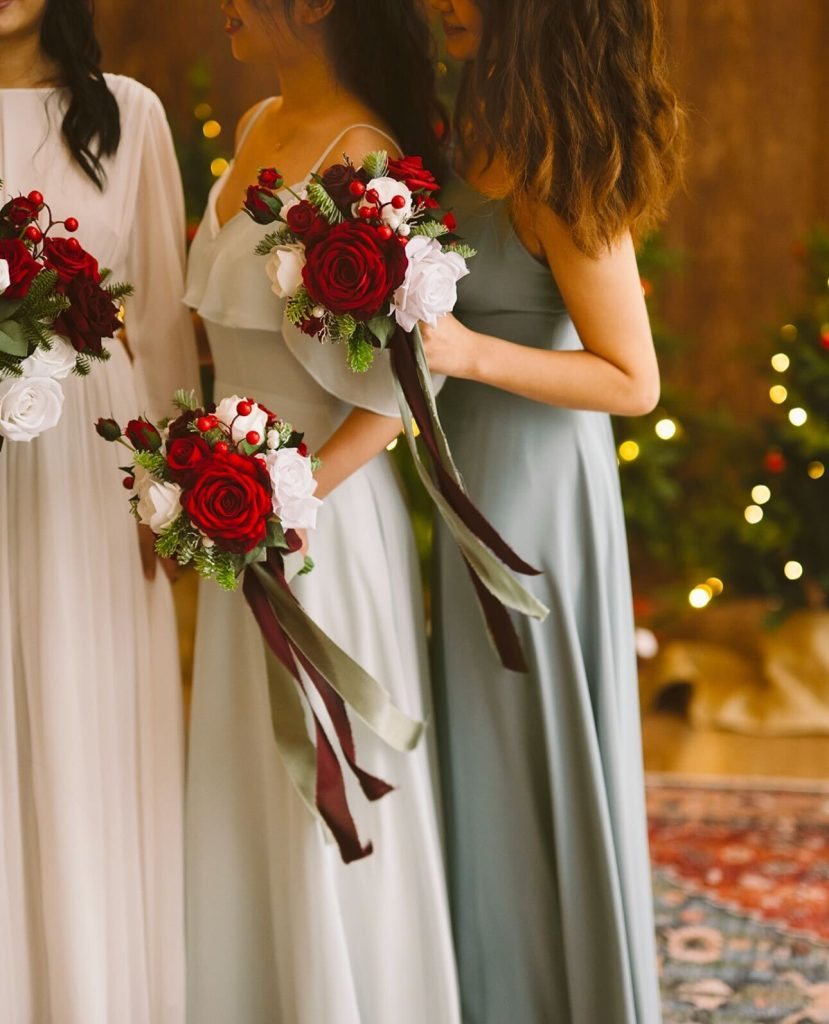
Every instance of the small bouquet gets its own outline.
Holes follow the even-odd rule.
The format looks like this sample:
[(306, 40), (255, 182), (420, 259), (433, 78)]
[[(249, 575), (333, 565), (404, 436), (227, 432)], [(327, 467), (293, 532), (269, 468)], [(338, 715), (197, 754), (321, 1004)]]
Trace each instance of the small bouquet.
[[(242, 590), (265, 638), (272, 719), (277, 744), (294, 785), (312, 812), (326, 824), (347, 863), (372, 853), (371, 844), (362, 845), (349, 807), (341, 762), (347, 763), (369, 800), (378, 800), (393, 788), (358, 766), (347, 706), (360, 716), (379, 738), (401, 752), (415, 748), (423, 726), (395, 708), (388, 693), (314, 624), (291, 592), (284, 560), (302, 547), (297, 529), (314, 529), (321, 501), (315, 497), (317, 460), (309, 453), (302, 434), (254, 399), (230, 396), (209, 409), (199, 408), (195, 394), (179, 391), (174, 398), (177, 416), (154, 424), (144, 417), (131, 420), (124, 429), (112, 418), (98, 420), (95, 430), (106, 440), (124, 445), (132, 454), (132, 464), (122, 467), (131, 513), (156, 535), (156, 553), (183, 566), (192, 564), (201, 575), (232, 591), (242, 579)], [(324, 703), (341, 749), (338, 756), (308, 696), (308, 685), (316, 689)], [(314, 721), (315, 741), (307, 733), (306, 714)], [(314, 564), (306, 557), (300, 572), (309, 572)]]
[(92, 361), (109, 359), (109, 352), (102, 343), (121, 327), (120, 301), (133, 292), (129, 284), (108, 284), (109, 270), (100, 270), (97, 260), (84, 250), (76, 238), (55, 236), (54, 229), (61, 225), (70, 235), (79, 229), (78, 221), (72, 217), (56, 222), (40, 191), (13, 198), (0, 209), (0, 448), (5, 438), (14, 441), (30, 441), (59, 422), (62, 413), (63, 391), (60, 382), (71, 373), (83, 376), (90, 372)]
[[(258, 245), (255, 253), (268, 257), (265, 268), (275, 294), (285, 301), (285, 318), (306, 335), (346, 346), (349, 367), (356, 372), (369, 370), (377, 350), (388, 349), (403, 425), (419, 476), (457, 542), (469, 567), (490, 635), (504, 666), (526, 672), (526, 663), (508, 607), (542, 620), (549, 611), (510, 574), (539, 575), (538, 571), (518, 556), (470, 501), (452, 458), (439, 418), (418, 324), (434, 325), (457, 304), (457, 282), (469, 273), (466, 261), (476, 253), (457, 237), (454, 214), (442, 211), (436, 196), (440, 185), (417, 155), (390, 161), (384, 151), (369, 154), (358, 168), (347, 158), (315, 175), (299, 193), (284, 188), (283, 178), (275, 168), (261, 169), (257, 183), (248, 188), (244, 209), (259, 225), (277, 225)], [(422, 460), (416, 440), (419, 431), (426, 449), (428, 465)]]

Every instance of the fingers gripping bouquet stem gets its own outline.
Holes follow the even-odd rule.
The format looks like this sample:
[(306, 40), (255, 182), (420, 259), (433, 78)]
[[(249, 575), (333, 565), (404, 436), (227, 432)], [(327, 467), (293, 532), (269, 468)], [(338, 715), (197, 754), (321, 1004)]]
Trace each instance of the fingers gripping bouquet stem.
[(53, 229), (61, 227), (71, 235), (80, 227), (75, 217), (57, 221), (41, 193), (35, 190), (8, 201), (0, 210), (0, 449), (6, 437), (11, 441), (30, 441), (59, 422), (62, 412), (64, 394), (60, 382), (72, 373), (83, 376), (89, 373), (92, 360), (107, 360), (110, 354), (102, 342), (121, 328), (120, 301), (133, 292), (130, 284), (107, 284), (111, 272), (99, 269), (98, 261), (83, 249), (77, 239), (56, 236)]
[[(370, 855), (372, 846), (361, 842), (348, 802), (340, 760), (309, 697), (311, 687), (319, 694), (339, 743), (340, 753), (369, 800), (378, 800), (393, 787), (359, 768), (347, 707), (360, 716), (382, 741), (403, 752), (416, 747), (422, 727), (394, 707), (387, 692), (312, 623), (290, 590), (285, 561), (302, 547), (297, 530), (314, 528), (321, 501), (314, 496), (316, 461), (307, 449), (302, 434), (252, 398), (228, 397), (211, 410), (199, 409), (194, 395), (180, 392), (173, 399), (179, 415), (156, 425), (143, 418), (130, 421), (124, 430), (112, 419), (99, 420), (95, 428), (104, 439), (122, 444), (131, 451), (132, 464), (122, 467), (132, 514), (156, 534), (156, 553), (181, 565), (192, 564), (203, 577), (215, 579), (224, 589), (235, 590), (241, 577), (242, 590), (265, 638), (272, 722), (277, 745), (293, 783), (310, 810), (328, 827), (346, 863)], [(313, 721), (314, 739), (306, 728), (306, 707)], [(314, 566), (307, 557), (300, 572), (309, 572)]]
[[(452, 310), (457, 300), (457, 282), (469, 273), (466, 261), (476, 253), (458, 239), (453, 213), (443, 213), (435, 196), (440, 186), (418, 156), (391, 161), (383, 151), (369, 154), (358, 168), (348, 158), (313, 176), (301, 192), (284, 189), (282, 177), (274, 167), (261, 170), (257, 184), (249, 187), (244, 209), (258, 224), (276, 225), (255, 250), (268, 258), (266, 268), (274, 293), (285, 301), (285, 316), (291, 324), (307, 335), (346, 346), (348, 364), (356, 373), (370, 369), (377, 351), (389, 348), (396, 391), (407, 439), (421, 479), (458, 544), (469, 569), (493, 643), (505, 667), (526, 672), (526, 662), (508, 608), (542, 620), (548, 611), (512, 574), (538, 575), (538, 571), (518, 556), (470, 501), (453, 461), (438, 416), (418, 325), (422, 321), (434, 326), (438, 318)], [(421, 457), (413, 424), (418, 426), (425, 448), (425, 460)]]

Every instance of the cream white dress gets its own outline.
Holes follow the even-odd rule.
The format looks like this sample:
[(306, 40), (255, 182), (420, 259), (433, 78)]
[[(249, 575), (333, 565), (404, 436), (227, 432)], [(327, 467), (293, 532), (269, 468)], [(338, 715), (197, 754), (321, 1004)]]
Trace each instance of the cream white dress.
[[(272, 738), (262, 637), (241, 593), (227, 594), (207, 582), (200, 592), (188, 774), (187, 848), (189, 1024), (460, 1024), (458, 996), (436, 803), (432, 751), (428, 741), (409, 756), (388, 751), (355, 721), (358, 755), (363, 766), (399, 787), (373, 806), (350, 787), (350, 795), (362, 836), (374, 840), (373, 856), (345, 867), (292, 787)], [(252, 252), (265, 231), (241, 212), (220, 229), (214, 208), (222, 179), (216, 185), (191, 252), (187, 299), (204, 318), (216, 367), (216, 396), (252, 395), (305, 432), (311, 449), (318, 449), (356, 405), (392, 416), (396, 411), (388, 362), (379, 359), (376, 371), (364, 376), (346, 370), (343, 351), (299, 334), (283, 322), (283, 304), (271, 293), (262, 258)], [(419, 574), (408, 516), (391, 463), (384, 452), (350, 477), (325, 501), (309, 546), (317, 568), (292, 584), (296, 594), (321, 627), (390, 690), (397, 704), (414, 717), (431, 718)]]
[(123, 140), (117, 154), (106, 160), (107, 184), (102, 194), (73, 162), (59, 132), (66, 97), (53, 90), (0, 90), (0, 176), (5, 182), (2, 199), (37, 188), (51, 204), (56, 216), (79, 218), (78, 240), (120, 279), (133, 282), (137, 292), (128, 305), (127, 324), (134, 365), (119, 341), (108, 342), (113, 357), (85, 380), (67, 379), (63, 418), (57, 427), (30, 443), (6, 443), (0, 455), (0, 986), (0, 1019), (6, 1024), (181, 1024), (184, 1019), (182, 804), (183, 746), (180, 684), (173, 603), (163, 572), (150, 585), (142, 574), (136, 532), (117, 468), (126, 452), (96, 436), (92, 423), (101, 415), (125, 419), (145, 409), (152, 414), (164, 411), (175, 387), (197, 385), (197, 361), (189, 316), (181, 301), (183, 289), (183, 208), (180, 179), (167, 122), (157, 97), (132, 79), (106, 76), (121, 109)]

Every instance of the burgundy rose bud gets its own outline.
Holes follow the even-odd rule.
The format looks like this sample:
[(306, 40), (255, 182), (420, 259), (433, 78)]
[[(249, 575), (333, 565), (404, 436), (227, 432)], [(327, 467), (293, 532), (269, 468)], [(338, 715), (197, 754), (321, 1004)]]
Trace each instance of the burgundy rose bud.
[(247, 191), (244, 209), (255, 222), (264, 225), (272, 224), (279, 219), (283, 204), (280, 198), (265, 188), (257, 186), (250, 186)]
[(442, 224), (451, 232), (454, 232), (457, 227), (457, 221), (453, 213), (447, 212), (443, 218)]
[(145, 419), (141, 418), (129, 421), (125, 429), (125, 435), (135, 448), (142, 451), (158, 451), (161, 446), (161, 437), (155, 426)]
[(270, 189), (278, 189), (283, 186), (284, 181), (280, 173), (274, 168), (264, 168), (259, 172), (258, 181), (263, 188)]
[(306, 244), (306, 249), (314, 244), (327, 234), (330, 225), (318, 212), (314, 206), (305, 199), (290, 208), (285, 215), (286, 222), (291, 231)]
[(36, 220), (41, 206), (34, 202), (28, 197), (19, 196), (9, 201), (0, 213), (1, 216), (15, 227), (20, 229)]
[(310, 317), (300, 322), (299, 327), (300, 331), (305, 334), (312, 337), (318, 336), (322, 333), (324, 326), (324, 322), (322, 318), (314, 317)]
[(110, 442), (118, 441), (122, 435), (122, 431), (117, 421), (111, 418), (99, 418), (95, 425), (95, 430), (101, 437)]

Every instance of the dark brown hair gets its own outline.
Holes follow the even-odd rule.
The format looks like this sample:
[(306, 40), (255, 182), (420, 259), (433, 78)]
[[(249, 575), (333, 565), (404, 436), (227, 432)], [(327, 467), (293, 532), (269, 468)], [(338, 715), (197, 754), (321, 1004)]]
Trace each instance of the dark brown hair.
[(95, 32), (93, 0), (48, 0), (41, 29), (41, 46), (44, 53), (59, 65), (62, 85), (68, 90), (69, 102), (62, 126), (62, 133), (72, 156), (85, 173), (99, 188), (103, 188), (106, 178), (101, 158), (117, 152), (121, 136), (120, 112), (117, 101), (111, 92), (100, 69), (101, 51)]
[(490, 163), (496, 156), (504, 162), (508, 181), (505, 192), (514, 202), (543, 201), (570, 227), (576, 245), (594, 257), (629, 228), (638, 234), (662, 218), (669, 196), (680, 179), (684, 116), (669, 82), (656, 0), (477, 0), (485, 21), (480, 56), (465, 69), (457, 109), (462, 147), (468, 152), (483, 145)]
[[(444, 147), (440, 141), (447, 118), (436, 92), (432, 35), (421, 4), (412, 0), (337, 0), (324, 22), (325, 41), (339, 81), (390, 126), (405, 155), (420, 155), (435, 174), (441, 174), (445, 162)], [(257, 0), (260, 7), (282, 2), (290, 20), (296, 0)]]

